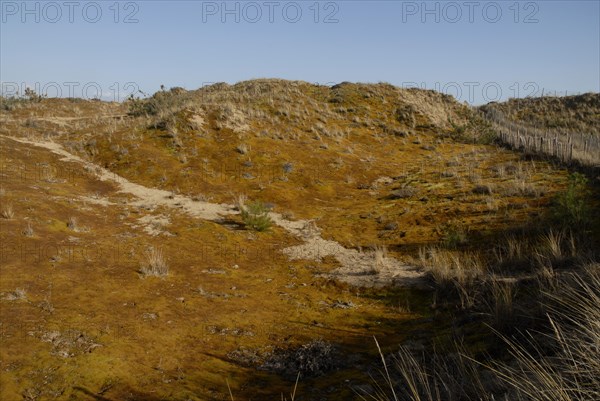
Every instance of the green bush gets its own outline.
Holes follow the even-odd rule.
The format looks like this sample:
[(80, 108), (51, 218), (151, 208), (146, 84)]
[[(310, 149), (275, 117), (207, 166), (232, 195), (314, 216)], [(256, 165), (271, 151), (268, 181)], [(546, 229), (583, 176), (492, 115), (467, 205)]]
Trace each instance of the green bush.
[(146, 98), (137, 98), (132, 95), (128, 98), (128, 104), (129, 108), (128, 113), (133, 116), (157, 116), (163, 118), (168, 115), (172, 115), (184, 108), (188, 99), (188, 93), (182, 88), (175, 87), (167, 91), (163, 90), (157, 92), (150, 97)]
[(462, 245), (467, 244), (467, 233), (465, 227), (461, 224), (455, 221), (451, 221), (444, 224), (438, 229), (441, 235), (444, 246), (450, 249), (455, 249)]
[(588, 196), (589, 190), (587, 186), (588, 179), (582, 174), (578, 173), (574, 173), (569, 176), (569, 183), (566, 191), (560, 193), (556, 196), (553, 211), (558, 224), (575, 230), (589, 226), (591, 215), (588, 203)]
[(149, 100), (140, 98), (137, 98), (131, 95), (127, 100), (128, 108), (128, 114), (135, 117), (144, 116), (148, 116), (153, 114), (153, 108)]
[(38, 94), (34, 90), (30, 88), (26, 88), (24, 93), (24, 97), (30, 101), (33, 102), (40, 102), (47, 96)]
[(9, 111), (11, 111), (17, 109), (27, 102), (28, 100), (23, 98), (15, 97), (6, 97), (0, 96), (0, 110)]
[(268, 215), (269, 209), (265, 205), (265, 204), (259, 201), (257, 201), (250, 204), (241, 207), (241, 216), (244, 223), (247, 227), (260, 232), (268, 230), (271, 226), (272, 222)]
[(17, 109), (23, 105), (27, 103), (39, 103), (48, 96), (42, 95), (37, 94), (34, 90), (30, 88), (26, 88), (23, 96), (0, 96), (0, 110), (11, 111)]
[(467, 122), (463, 124), (456, 123), (450, 119), (449, 122), (452, 127), (448, 134), (452, 138), (458, 141), (467, 143), (488, 144), (493, 144), (497, 137), (497, 134), (490, 123), (478, 115), (473, 113), (465, 115)]

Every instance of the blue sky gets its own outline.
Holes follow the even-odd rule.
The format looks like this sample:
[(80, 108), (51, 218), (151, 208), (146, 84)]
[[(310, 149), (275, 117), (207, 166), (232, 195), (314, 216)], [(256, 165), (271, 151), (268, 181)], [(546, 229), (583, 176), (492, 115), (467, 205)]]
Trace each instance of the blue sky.
[(253, 78), (273, 77), (329, 84), (343, 81), (388, 82), (400, 86), (419, 86), (448, 93), (463, 101), (478, 104), (488, 101), (557, 91), (570, 94), (600, 90), (600, 1), (416, 1), (200, 1), (49, 1), (1, 1), (0, 76), (4, 93), (13, 93), (17, 87), (31, 86), (50, 95), (114, 98), (124, 96), (137, 89), (150, 93), (157, 91), (161, 84), (195, 89), (207, 83), (226, 81), (230, 83)]

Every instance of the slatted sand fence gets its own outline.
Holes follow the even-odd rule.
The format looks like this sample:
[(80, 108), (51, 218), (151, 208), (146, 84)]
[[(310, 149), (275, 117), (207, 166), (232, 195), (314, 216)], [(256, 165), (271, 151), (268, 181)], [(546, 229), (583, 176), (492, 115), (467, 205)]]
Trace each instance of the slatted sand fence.
[(585, 132), (576, 132), (566, 129), (544, 129), (525, 125), (508, 120), (498, 111), (494, 109), (493, 113), (487, 112), (482, 116), (490, 122), (497, 133), (501, 142), (526, 153), (544, 155), (553, 157), (565, 163), (578, 163), (585, 167), (600, 168), (600, 134), (596, 132), (589, 133)]

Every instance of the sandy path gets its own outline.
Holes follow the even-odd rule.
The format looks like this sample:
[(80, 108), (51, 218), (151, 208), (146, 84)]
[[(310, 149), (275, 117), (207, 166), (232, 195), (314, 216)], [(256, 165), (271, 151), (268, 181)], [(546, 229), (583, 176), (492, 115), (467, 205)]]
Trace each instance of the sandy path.
[[(339, 242), (323, 239), (313, 222), (304, 220), (287, 220), (277, 213), (270, 213), (271, 218), (275, 224), (283, 228), (294, 236), (303, 240), (304, 244), (283, 249), (283, 253), (293, 260), (304, 259), (318, 261), (327, 256), (333, 257), (340, 263), (340, 267), (328, 275), (328, 276), (355, 286), (371, 286), (394, 285), (399, 286), (418, 285), (423, 283), (423, 274), (391, 257), (375, 257), (375, 252), (361, 252), (343, 247)], [(99, 180), (117, 183), (120, 192), (132, 195), (138, 199), (128, 202), (134, 206), (162, 206), (180, 210), (191, 216), (210, 221), (221, 222), (225, 216), (239, 213), (234, 205), (195, 201), (188, 197), (174, 194), (169, 191), (148, 187), (134, 183), (108, 170), (68, 152), (58, 143), (47, 141), (35, 141), (1, 135), (2, 137), (21, 143), (44, 148), (60, 156), (61, 160), (79, 163), (91, 171), (95, 171)]]

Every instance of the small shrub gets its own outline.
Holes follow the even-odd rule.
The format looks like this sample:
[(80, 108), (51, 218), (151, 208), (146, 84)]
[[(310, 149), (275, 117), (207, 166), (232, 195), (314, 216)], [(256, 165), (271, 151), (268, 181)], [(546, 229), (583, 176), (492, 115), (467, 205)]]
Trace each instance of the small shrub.
[(589, 191), (587, 187), (587, 178), (583, 175), (579, 173), (574, 173), (569, 176), (569, 182), (567, 190), (557, 195), (555, 199), (554, 210), (554, 216), (559, 224), (565, 227), (569, 227), (573, 229), (580, 227), (586, 227), (590, 222), (591, 215), (587, 201)]
[(127, 100), (128, 110), (128, 114), (135, 117), (151, 117), (152, 127), (165, 130), (170, 126), (177, 125), (177, 120), (178, 113), (187, 107), (191, 103), (190, 93), (181, 88), (176, 87), (169, 90), (160, 90), (150, 97), (144, 98), (134, 97), (133, 93)]
[(17, 109), (21, 107), (23, 104), (27, 102), (27, 100), (16, 96), (8, 97), (0, 96), (0, 110), (8, 111), (12, 111)]
[(38, 123), (35, 119), (29, 118), (27, 118), (23, 125), (28, 128), (37, 128), (39, 127)]
[(490, 186), (488, 185), (477, 185), (473, 188), (472, 192), (475, 194), (484, 195), (490, 195), (492, 194), (492, 190)]
[(463, 245), (467, 242), (467, 234), (465, 228), (459, 223), (450, 222), (443, 225), (440, 230), (441, 231), (442, 239), (443, 244), (448, 248), (452, 249), (456, 249), (458, 246)]
[(408, 104), (398, 107), (395, 111), (395, 116), (397, 121), (402, 124), (409, 128), (415, 128), (416, 124), (416, 114), (417, 112), (414, 106)]
[(268, 214), (269, 210), (265, 204), (259, 201), (257, 201), (247, 205), (238, 204), (243, 222), (249, 228), (260, 232), (268, 230), (272, 226), (272, 221)]
[(24, 94), (25, 98), (32, 102), (41, 102), (45, 96), (46, 95), (41, 95), (37, 94), (34, 90), (30, 88), (26, 88)]
[(339, 362), (334, 347), (331, 343), (318, 339), (301, 346), (295, 349), (275, 349), (263, 364), (262, 368), (274, 371), (294, 379), (299, 373), (304, 377), (318, 377), (338, 367)]

